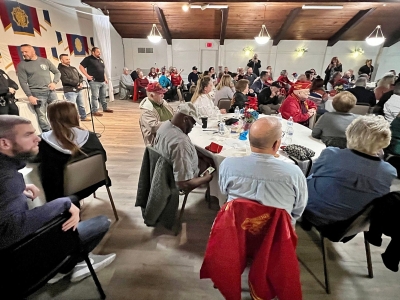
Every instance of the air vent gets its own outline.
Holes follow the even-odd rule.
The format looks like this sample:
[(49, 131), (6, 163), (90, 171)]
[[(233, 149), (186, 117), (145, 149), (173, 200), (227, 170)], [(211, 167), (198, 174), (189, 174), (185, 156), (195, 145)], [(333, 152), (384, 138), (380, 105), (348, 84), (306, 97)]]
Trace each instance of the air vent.
[(146, 48), (146, 53), (153, 53), (153, 48)]
[(146, 48), (138, 48), (138, 53), (146, 53)]

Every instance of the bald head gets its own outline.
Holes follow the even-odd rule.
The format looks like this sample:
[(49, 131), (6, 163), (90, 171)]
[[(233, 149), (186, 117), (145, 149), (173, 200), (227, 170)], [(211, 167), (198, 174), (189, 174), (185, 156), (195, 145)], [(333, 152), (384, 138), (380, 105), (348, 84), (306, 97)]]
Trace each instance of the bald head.
[(250, 131), (249, 138), (250, 144), (253, 152), (261, 153), (274, 154), (278, 151), (280, 144), (282, 132), (282, 126), (280, 120), (275, 117), (269, 116), (267, 117), (261, 118), (252, 124)]

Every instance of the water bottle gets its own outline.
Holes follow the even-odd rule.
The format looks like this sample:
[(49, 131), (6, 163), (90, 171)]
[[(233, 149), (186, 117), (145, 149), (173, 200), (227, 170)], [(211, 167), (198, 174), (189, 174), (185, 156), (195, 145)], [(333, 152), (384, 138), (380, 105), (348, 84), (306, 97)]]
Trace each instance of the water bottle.
[(290, 145), (292, 142), (293, 137), (294, 133), (294, 131), (293, 120), (292, 115), (287, 122), (287, 126), (286, 133), (285, 143), (286, 145)]
[(220, 122), (219, 125), (219, 133), (220, 135), (224, 135), (225, 133), (225, 124), (222, 122)]
[(280, 122), (282, 122), (282, 116), (280, 112), (279, 112), (277, 116)]
[(234, 111), (234, 115), (236, 119), (239, 119), (240, 117), (240, 111), (238, 106), (237, 105)]

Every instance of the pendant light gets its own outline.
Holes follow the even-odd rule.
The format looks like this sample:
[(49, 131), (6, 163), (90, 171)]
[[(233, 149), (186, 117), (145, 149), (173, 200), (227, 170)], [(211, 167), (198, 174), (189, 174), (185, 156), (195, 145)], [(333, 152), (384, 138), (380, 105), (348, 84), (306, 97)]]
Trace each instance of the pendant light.
[(150, 34), (146, 37), (148, 38), (150, 42), (155, 43), (156, 43), (160, 42), (162, 38), (161, 34), (156, 26), (156, 24), (153, 24), (152, 27)]
[[(263, 24), (261, 29), (258, 35), (259, 36), (254, 37), (255, 41), (259, 44), (263, 45), (267, 43), (271, 38), (269, 34), (265, 25)], [(265, 19), (266, 5), (264, 4), (265, 9), (264, 12), (264, 21)]]
[[(149, 41), (153, 43), (157, 43), (161, 41), (162, 37), (162, 36), (155, 24), (153, 24), (150, 33), (147, 37)], [(155, 5), (156, 4), (152, 4), (153, 8), (153, 17), (154, 19)]]
[(377, 26), (373, 31), (366, 39), (367, 44), (371, 45), (372, 46), (377, 46), (381, 44), (385, 41), (385, 38), (383, 34), (381, 29), (381, 25), (377, 25)]

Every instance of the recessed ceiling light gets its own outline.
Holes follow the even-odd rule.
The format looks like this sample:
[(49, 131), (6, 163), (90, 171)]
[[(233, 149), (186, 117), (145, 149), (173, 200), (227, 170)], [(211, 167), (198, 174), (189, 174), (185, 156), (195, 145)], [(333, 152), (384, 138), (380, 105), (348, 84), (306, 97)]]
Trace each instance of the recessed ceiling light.
[(302, 9), (343, 9), (343, 6), (341, 5), (304, 5), (303, 4)]

